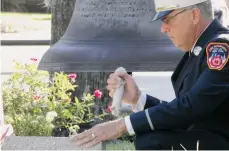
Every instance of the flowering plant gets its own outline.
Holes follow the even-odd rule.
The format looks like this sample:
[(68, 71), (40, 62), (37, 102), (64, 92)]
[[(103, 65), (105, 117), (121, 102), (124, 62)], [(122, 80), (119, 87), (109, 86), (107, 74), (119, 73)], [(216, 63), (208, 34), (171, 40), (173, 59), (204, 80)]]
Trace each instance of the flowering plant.
[[(100, 118), (107, 114), (101, 114), (97, 116), (94, 115), (91, 109), (94, 104), (95, 97), (98, 97), (98, 92), (95, 92), (96, 95), (89, 94), (83, 94), (83, 97), (79, 100), (76, 96), (73, 103), (71, 99), (72, 93), (75, 89), (78, 86), (74, 84), (77, 77), (76, 73), (72, 73), (68, 75), (63, 73), (54, 73), (54, 76), (52, 80), (50, 80), (50, 76), (48, 72), (44, 71), (39, 71), (36, 64), (37, 60), (36, 58), (31, 58), (31, 64), (21, 64), (18, 62), (14, 62), (16, 68), (21, 72), (16, 72), (12, 74), (8, 80), (3, 83), (2, 92), (5, 117), (6, 122), (12, 125), (14, 129), (14, 133), (17, 135), (30, 136), (51, 136), (53, 128), (58, 127), (64, 127), (68, 129), (70, 134), (75, 133), (80, 129), (79, 124), (82, 123), (86, 123), (91, 120), (95, 118)], [(101, 97), (101, 92), (99, 97)]]

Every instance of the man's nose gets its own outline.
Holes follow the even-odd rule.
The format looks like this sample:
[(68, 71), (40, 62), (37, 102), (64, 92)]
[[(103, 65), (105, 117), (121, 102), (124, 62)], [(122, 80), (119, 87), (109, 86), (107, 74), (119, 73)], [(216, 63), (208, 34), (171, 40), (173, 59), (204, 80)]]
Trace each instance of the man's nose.
[(161, 28), (161, 32), (164, 33), (170, 32), (169, 31), (169, 27), (168, 29), (167, 25), (164, 25), (166, 24), (162, 22)]

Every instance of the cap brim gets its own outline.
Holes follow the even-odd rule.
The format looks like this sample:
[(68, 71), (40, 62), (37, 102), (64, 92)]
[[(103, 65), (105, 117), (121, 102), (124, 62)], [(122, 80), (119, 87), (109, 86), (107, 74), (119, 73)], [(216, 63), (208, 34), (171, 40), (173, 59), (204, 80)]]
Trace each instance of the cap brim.
[(173, 11), (174, 10), (167, 10), (169, 11), (164, 11), (156, 13), (151, 22), (157, 21), (157, 20), (161, 19)]

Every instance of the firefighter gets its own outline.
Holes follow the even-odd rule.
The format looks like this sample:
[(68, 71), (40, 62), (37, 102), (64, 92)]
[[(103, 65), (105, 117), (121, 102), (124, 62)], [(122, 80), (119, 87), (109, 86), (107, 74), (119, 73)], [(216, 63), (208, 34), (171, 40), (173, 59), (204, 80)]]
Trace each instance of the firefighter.
[(135, 146), (137, 150), (155, 150), (159, 149), (168, 150), (174, 149), (183, 150), (183, 149), (192, 150), (201, 149), (199, 150), (229, 149), (229, 122), (228, 118), (229, 112), (229, 65), (228, 61), (229, 57), (229, 31), (221, 25), (217, 19), (213, 19), (213, 10), (210, 0), (155, 0), (155, 6), (156, 14), (152, 21), (162, 21), (161, 32), (166, 34), (170, 38), (174, 45), (184, 52), (183, 56), (172, 75), (171, 80), (176, 97), (172, 100), (165, 101), (155, 97), (146, 94), (140, 90), (134, 80), (130, 75), (121, 73), (112, 73), (107, 81), (107, 88), (111, 97), (113, 96), (115, 89), (121, 85), (121, 79), (125, 79), (125, 92), (123, 98), (123, 102), (132, 104), (134, 113), (124, 118), (97, 125), (88, 131), (84, 132), (72, 137), (72, 141), (79, 145), (85, 145), (89, 147), (103, 141), (119, 138), (121, 136), (126, 133), (130, 135), (136, 135), (136, 139)]

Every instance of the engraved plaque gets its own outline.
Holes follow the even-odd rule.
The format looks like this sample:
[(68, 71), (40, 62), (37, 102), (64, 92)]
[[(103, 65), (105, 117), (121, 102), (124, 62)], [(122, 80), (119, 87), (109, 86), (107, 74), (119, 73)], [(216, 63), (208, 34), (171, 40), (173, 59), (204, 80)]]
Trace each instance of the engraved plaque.
[[(124, 36), (125, 38), (130, 37), (131, 39), (148, 38), (152, 37), (152, 34), (156, 35), (160, 34), (160, 28), (156, 29), (152, 28), (156, 25), (149, 23), (155, 13), (154, 8), (154, 2), (151, 0), (77, 0), (75, 9), (74, 14), (75, 18), (69, 28), (75, 28), (73, 26), (77, 26), (74, 34), (72, 31), (67, 34), (69, 37), (70, 35), (75, 36), (75, 33), (80, 34), (80, 40), (84, 39), (93, 38), (99, 39), (100, 38), (119, 39)], [(151, 28), (149, 25), (151, 24)], [(87, 32), (87, 34), (84, 33)]]

